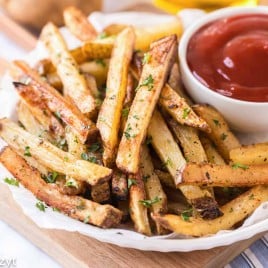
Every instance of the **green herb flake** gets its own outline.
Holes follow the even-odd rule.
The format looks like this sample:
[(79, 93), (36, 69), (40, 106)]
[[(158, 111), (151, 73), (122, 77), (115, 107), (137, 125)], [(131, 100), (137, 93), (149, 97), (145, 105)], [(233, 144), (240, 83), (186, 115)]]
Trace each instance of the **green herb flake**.
[(144, 182), (148, 182), (147, 181), (150, 177), (149, 173), (148, 175), (143, 175), (142, 177)]
[(123, 108), (122, 111), (122, 116), (123, 118), (127, 118), (129, 113), (129, 107), (125, 107), (127, 108)]
[(160, 201), (161, 201), (161, 197), (160, 199), (157, 195), (154, 199), (150, 200), (139, 200), (140, 203), (144, 206), (148, 208), (152, 206), (154, 204)]
[(89, 157), (87, 153), (83, 152), (82, 154), (81, 152), (81, 159), (85, 160), (86, 161), (90, 160), (89, 159)]
[(168, 157), (166, 161), (163, 163), (163, 167), (169, 167), (167, 166), (173, 167), (173, 165), (172, 160)]
[(30, 152), (30, 147), (28, 146), (26, 146), (24, 150), (24, 156), (32, 157), (30, 156), (32, 156)]
[(97, 158), (94, 156), (90, 156), (92, 157), (89, 157), (88, 161), (92, 163), (97, 163)]
[(52, 172), (48, 172), (48, 174), (46, 175), (42, 175), (42, 178), (48, 183), (55, 183), (58, 176), (58, 173), (54, 171)]
[(128, 188), (129, 188), (133, 185), (137, 185), (137, 183), (136, 179), (132, 178), (128, 178)]
[(134, 115), (133, 118), (137, 120), (139, 120), (140, 119), (138, 115)]
[(216, 119), (213, 119), (213, 121), (216, 126), (220, 126), (220, 122)]
[(135, 134), (131, 135), (130, 133), (132, 130), (132, 126), (131, 128), (130, 124), (128, 124), (126, 130), (125, 129), (124, 134), (127, 140), (128, 139), (129, 141), (130, 138), (134, 138), (136, 135)]
[(240, 168), (244, 170), (247, 170), (249, 167), (246, 165), (238, 163), (233, 163), (232, 166), (233, 169), (237, 169)]
[(152, 136), (148, 135), (145, 142), (146, 144), (147, 145), (148, 145), (152, 143)]
[(96, 59), (95, 62), (100, 65), (104, 67), (106, 67), (106, 64), (104, 60), (102, 59)]
[(60, 209), (53, 207), (52, 210), (56, 212), (61, 212)]
[(78, 186), (77, 181), (72, 178), (71, 178), (67, 180), (65, 184), (66, 187), (70, 187), (78, 189)]
[(138, 89), (143, 86), (147, 86), (147, 87), (150, 92), (153, 88), (154, 80), (151, 74), (146, 78), (145, 78), (143, 82), (139, 85), (137, 89)]
[(10, 185), (12, 185), (18, 187), (19, 187), (19, 181), (17, 179), (13, 178), (6, 178), (8, 177), (4, 178), (4, 182)]
[(183, 112), (182, 118), (185, 119), (186, 119), (191, 111), (191, 109), (189, 108), (185, 108), (184, 107)]
[(88, 149), (89, 151), (90, 152), (94, 152), (92, 153), (99, 151), (101, 148), (101, 146), (99, 142), (97, 142), (92, 144), (91, 144)]
[(54, 112), (55, 117), (59, 120), (62, 120), (61, 115), (59, 111), (55, 111), (57, 112)]
[(222, 141), (223, 139), (223, 141), (229, 136), (227, 134), (223, 133), (222, 133), (220, 137)]
[(147, 64), (148, 64), (151, 58), (151, 54), (147, 53), (144, 53), (144, 56), (142, 61), (142, 65)]
[(192, 216), (193, 209), (189, 209), (184, 211), (181, 213), (181, 218), (185, 221), (189, 222), (190, 221), (190, 217)]
[(253, 200), (254, 198), (254, 194), (252, 194), (249, 196), (249, 200)]
[(108, 37), (108, 36), (106, 32), (104, 32), (100, 33), (97, 37), (97, 39), (104, 39)]
[(42, 201), (38, 201), (35, 205), (40, 211), (45, 212), (45, 210), (47, 207)]
[(90, 215), (87, 215), (84, 220), (83, 222), (86, 224), (89, 223), (90, 217)]

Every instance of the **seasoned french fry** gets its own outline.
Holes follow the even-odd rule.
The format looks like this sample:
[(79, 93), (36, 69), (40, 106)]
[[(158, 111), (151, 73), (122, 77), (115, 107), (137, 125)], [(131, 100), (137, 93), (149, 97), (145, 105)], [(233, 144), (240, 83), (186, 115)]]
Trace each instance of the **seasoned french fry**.
[(82, 41), (86, 41), (95, 39), (97, 36), (97, 32), (93, 25), (90, 23), (86, 16), (82, 11), (77, 8), (73, 6), (68, 6), (70, 7), (65, 8), (63, 13), (65, 25), (66, 25), (72, 34)]
[(230, 151), (230, 158), (234, 163), (238, 163), (248, 165), (263, 164), (267, 164), (268, 160), (268, 143), (260, 143), (258, 144), (248, 145), (239, 147), (234, 149)]
[(186, 126), (181, 125), (177, 123), (174, 119), (170, 119), (168, 120), (167, 120), (169, 125), (175, 136), (178, 140), (179, 141), (184, 153), (184, 157), (188, 160), (187, 161), (200, 163), (201, 162), (206, 162), (207, 160), (206, 154), (202, 145), (199, 139), (197, 130), (193, 128)]
[(268, 185), (268, 164), (258, 165), (245, 165), (238, 163), (234, 163), (231, 165), (224, 165), (202, 164), (195, 164), (189, 163), (185, 168), (182, 173), (182, 182), (180, 183), (187, 185), (187, 184), (203, 186), (237, 187), (241, 187), (245, 186), (248, 187), (256, 185)]
[(84, 198), (76, 196), (69, 196), (61, 194), (54, 185), (48, 184), (41, 178), (40, 174), (37, 170), (30, 167), (25, 161), (25, 160), (18, 155), (7, 146), (0, 154), (0, 161), (9, 171), (12, 175), (18, 179), (20, 183), (28, 189), (39, 199), (43, 201), (48, 205), (59, 210), (73, 218), (77, 219), (86, 223), (89, 223), (104, 228), (108, 228), (113, 226), (117, 226), (120, 222), (123, 214), (117, 209), (109, 205), (101, 205)]
[(176, 53), (177, 43), (176, 36), (172, 35), (151, 44), (150, 50), (148, 53), (149, 57), (149, 61), (144, 64), (140, 81), (137, 88), (137, 92), (131, 107), (126, 125), (119, 147), (116, 161), (117, 167), (124, 171), (132, 173), (138, 173), (139, 157), (142, 143), (146, 135), (146, 131), (150, 122), (151, 117), (162, 88), (164, 84), (171, 66), (174, 59), (174, 53)]
[(115, 163), (116, 152), (118, 145), (118, 134), (120, 126), (121, 113), (126, 93), (128, 76), (128, 69), (132, 55), (135, 38), (133, 30), (130, 26), (129, 28), (127, 28), (118, 35), (115, 41), (114, 48), (110, 62), (107, 80), (107, 88), (106, 95), (98, 115), (97, 126), (100, 132), (104, 147), (103, 159), (105, 166), (111, 166)]
[(151, 234), (151, 230), (147, 213), (146, 199), (146, 195), (144, 187), (144, 184), (140, 174), (138, 174), (134, 176), (133, 175), (129, 175), (128, 180), (133, 180), (134, 182), (130, 187), (129, 192), (130, 196), (129, 194), (130, 201), (129, 202), (130, 214), (131, 218), (134, 223), (134, 226), (136, 230), (140, 233), (150, 236)]
[(32, 70), (25, 62), (21, 61), (15, 61), (14, 63), (17, 68), (25, 75), (31, 79), (31, 85), (28, 85), (28, 90), (35, 90), (35, 92), (40, 92), (42, 95), (42, 100), (47, 106), (51, 112), (58, 114), (63, 122), (71, 127), (74, 130), (83, 144), (88, 138), (88, 137), (96, 135), (97, 129), (94, 123), (88, 119), (73, 105), (69, 102), (56, 90), (43, 81), (36, 71)]
[(44, 26), (41, 35), (41, 39), (45, 45), (47, 49), (53, 65), (57, 68), (57, 72), (63, 84), (63, 90), (65, 95), (68, 95), (83, 114), (94, 114), (96, 107), (94, 99), (89, 89), (83, 76), (79, 73), (79, 69), (77, 64), (75, 60), (69, 52), (66, 44), (57, 27), (53, 23), (49, 23)]
[(17, 111), (18, 115), (18, 119), (19, 121), (27, 131), (34, 135), (45, 139), (51, 142), (53, 139), (49, 132), (42, 126), (38, 120), (34, 117), (32, 113), (28, 108), (26, 104), (22, 102), (20, 102), (18, 106), (18, 110)]
[(91, 190), (91, 194), (92, 200), (98, 203), (104, 203), (110, 200), (111, 195), (110, 186), (108, 182), (105, 182), (94, 186), (92, 186)]
[(118, 200), (126, 200), (128, 196), (128, 187), (127, 178), (125, 174), (124, 174), (120, 171), (116, 169), (113, 173), (112, 180), (112, 193), (114, 197)]
[(198, 104), (200, 105), (194, 105), (193, 108), (195, 112), (207, 122), (211, 129), (211, 132), (207, 134), (210, 139), (214, 142), (221, 155), (223, 156), (226, 161), (229, 161), (229, 156), (230, 150), (234, 149), (235, 148), (240, 147), (240, 144), (238, 140), (231, 131), (225, 120), (219, 112), (214, 108), (208, 105), (202, 105)]
[(186, 221), (180, 216), (168, 214), (166, 215), (154, 215), (154, 220), (164, 227), (179, 234), (195, 236), (203, 236), (216, 233), (221, 230), (231, 229), (235, 224), (241, 221), (251, 214), (261, 203), (268, 200), (268, 186), (256, 186), (244, 193), (239, 196), (222, 207), (221, 208), (224, 214), (223, 216), (212, 220), (203, 220), (199, 218), (195, 218), (191, 217)]
[(181, 97), (167, 84), (166, 83), (162, 89), (158, 103), (160, 106), (162, 108), (170, 115), (179, 123), (183, 125), (187, 125), (193, 127), (198, 128), (204, 131), (209, 131), (209, 127), (207, 123), (201, 118), (195, 114), (195, 113), (188, 104), (185, 99)]
[(42, 125), (46, 131), (52, 133), (54, 136), (59, 138), (64, 136), (64, 131), (63, 127), (60, 123), (51, 112), (48, 108), (45, 102), (43, 102), (41, 93), (40, 92), (35, 90), (31, 87), (21, 83), (14, 82), (13, 84), (14, 84), (16, 90), (25, 104), (33, 115)]
[(224, 165), (225, 163), (225, 162), (221, 155), (219, 154), (211, 140), (210, 140), (203, 135), (200, 135), (200, 140), (205, 151), (208, 159), (208, 162), (213, 164)]
[(79, 160), (69, 153), (63, 151), (48, 142), (44, 140), (34, 136), (21, 128), (11, 121), (7, 119), (0, 119), (0, 135), (9, 145), (13, 149), (20, 152), (24, 152), (25, 156), (33, 157), (46, 167), (59, 173), (68, 175), (76, 179), (81, 181), (85, 181), (91, 185), (95, 185), (109, 180), (112, 174), (112, 170), (84, 160)]
[(166, 186), (171, 187), (169, 188), (174, 188), (176, 187), (174, 183), (174, 181), (171, 175), (169, 174), (171, 173), (160, 171), (162, 170), (155, 169), (154, 171), (160, 180), (160, 182)]
[[(141, 159), (141, 172), (144, 183), (147, 198), (151, 201), (151, 205), (149, 207), (150, 212), (156, 213), (157, 214), (166, 213), (167, 211), (167, 197), (165, 193), (162, 188), (161, 184), (158, 177), (154, 171), (154, 169), (149, 152), (148, 148), (144, 145), (142, 148)], [(164, 234), (167, 232), (160, 225), (156, 223), (156, 226), (157, 234)]]

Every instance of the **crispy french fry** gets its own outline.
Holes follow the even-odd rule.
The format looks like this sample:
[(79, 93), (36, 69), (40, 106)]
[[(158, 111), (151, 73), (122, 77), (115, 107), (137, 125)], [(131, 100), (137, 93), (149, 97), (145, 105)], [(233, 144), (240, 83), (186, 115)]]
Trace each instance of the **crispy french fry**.
[(40, 92), (35, 90), (31, 87), (21, 83), (16, 82), (12, 83), (14, 84), (16, 90), (23, 101), (33, 115), (42, 125), (46, 131), (51, 133), (55, 136), (53, 137), (59, 138), (64, 136), (64, 128), (48, 108), (45, 102), (43, 102), (42, 96)]
[(161, 171), (161, 170), (156, 169), (155, 171), (154, 169), (154, 171), (158, 177), (161, 183), (171, 188), (175, 188), (176, 187), (174, 183), (174, 181), (171, 175), (169, 174), (171, 173)]
[(37, 160), (43, 165), (48, 168), (59, 173), (68, 175), (76, 179), (81, 181), (85, 181), (91, 185), (95, 185), (109, 180), (112, 174), (112, 170), (84, 160), (79, 160), (69, 153), (63, 151), (48, 142), (44, 140), (34, 136), (21, 128), (11, 121), (7, 119), (0, 119), (0, 135), (9, 145), (13, 149), (20, 152), (24, 152), (25, 156), (33, 157)]
[(150, 122), (151, 117), (162, 88), (164, 84), (171, 66), (174, 59), (174, 54), (176, 51), (177, 43), (176, 36), (172, 35), (151, 44), (151, 47), (148, 53), (150, 60), (144, 64), (140, 81), (137, 88), (137, 92), (131, 107), (126, 125), (119, 147), (116, 162), (117, 166), (122, 170), (132, 173), (138, 173), (139, 157), (142, 143), (146, 135), (146, 131)]
[(203, 236), (216, 233), (221, 230), (231, 229), (235, 224), (241, 221), (251, 214), (261, 203), (268, 200), (268, 186), (256, 186), (244, 193), (239, 196), (222, 207), (221, 208), (224, 214), (223, 216), (212, 220), (203, 220), (199, 218), (195, 218), (191, 217), (186, 221), (180, 216), (168, 214), (166, 215), (154, 215), (154, 220), (164, 227), (179, 234), (195, 236)]
[(17, 112), (18, 114), (18, 119), (19, 121), (27, 131), (34, 135), (45, 139), (51, 142), (53, 139), (49, 132), (42, 126), (38, 120), (34, 117), (32, 113), (28, 108), (26, 104), (22, 102), (20, 102), (18, 106)]
[(104, 203), (110, 200), (111, 195), (110, 186), (108, 182), (105, 182), (98, 185), (92, 186), (91, 190), (91, 194), (92, 200), (98, 203)]
[(98, 117), (97, 124), (103, 142), (104, 148), (103, 159), (105, 166), (111, 166), (115, 163), (116, 152), (118, 145), (118, 134), (120, 126), (121, 113), (126, 93), (128, 76), (128, 69), (132, 55), (135, 38), (133, 30), (130, 26), (120, 33), (116, 38), (114, 48), (110, 62), (107, 80), (107, 88), (106, 95), (101, 107)]
[(17, 68), (25, 75), (30, 78), (32, 84), (27, 86), (29, 90), (35, 90), (35, 93), (39, 91), (42, 96), (42, 101), (45, 102), (50, 111), (58, 114), (63, 122), (71, 127), (74, 130), (83, 144), (88, 138), (88, 137), (96, 135), (97, 129), (94, 123), (89, 120), (73, 105), (69, 102), (56, 90), (43, 81), (36, 71), (32, 70), (25, 62), (21, 61), (15, 61), (14, 63)]
[(219, 154), (211, 140), (210, 140), (203, 135), (200, 135), (200, 140), (205, 151), (208, 159), (208, 162), (213, 164), (224, 165), (225, 163), (225, 162), (221, 155)]
[(167, 84), (166, 83), (162, 89), (158, 103), (160, 106), (162, 108), (170, 115), (179, 123), (183, 125), (187, 125), (193, 127), (198, 128), (204, 131), (209, 131), (209, 127), (207, 123), (201, 118), (195, 114), (195, 113), (188, 104), (184, 98), (183, 98), (179, 95)]
[(182, 173), (182, 184), (186, 185), (191, 184), (191, 185), (208, 186), (233, 187), (248, 187), (256, 185), (268, 185), (268, 164), (258, 165), (245, 165), (238, 163), (234, 163), (231, 165), (224, 165), (202, 164), (195, 164), (189, 163), (185, 168)]
[(63, 90), (65, 95), (68, 95), (83, 114), (94, 114), (96, 107), (94, 99), (89, 89), (83, 76), (79, 73), (79, 69), (77, 64), (75, 60), (69, 52), (66, 44), (57, 27), (53, 23), (49, 23), (44, 26), (41, 35), (41, 39), (45, 45), (48, 51), (50, 57), (53, 64), (56, 68), (59, 76), (63, 84)]
[(144, 187), (144, 184), (140, 174), (136, 174), (138, 175), (129, 175), (128, 180), (133, 180), (134, 182), (130, 187), (129, 192), (129, 196), (130, 200), (129, 202), (130, 214), (131, 218), (134, 223), (134, 226), (136, 230), (140, 233), (150, 236), (151, 234), (151, 230), (147, 213), (147, 208), (144, 202), (146, 202), (146, 195)]
[(120, 171), (116, 169), (113, 173), (112, 180), (112, 193), (114, 197), (118, 200), (127, 200), (128, 194), (128, 186), (126, 174), (125, 174)]
[(95, 39), (97, 36), (97, 32), (93, 25), (91, 24), (84, 13), (80, 10), (74, 6), (70, 6), (66, 8), (65, 8), (63, 13), (65, 25), (66, 25), (72, 34), (82, 41), (86, 41)]
[(238, 140), (231, 131), (225, 120), (219, 112), (214, 108), (208, 105), (202, 105), (198, 104), (193, 106), (194, 111), (206, 121), (210, 127), (211, 131), (211, 132), (207, 134), (210, 139), (214, 142), (221, 155), (223, 156), (226, 161), (229, 161), (229, 156), (230, 150), (234, 149), (235, 148), (240, 147), (240, 144)]
[(197, 130), (193, 128), (186, 126), (181, 125), (177, 123), (174, 119), (169, 119), (167, 121), (176, 138), (177, 138), (183, 150), (184, 154), (184, 156), (187, 160), (187, 161), (200, 163), (201, 162), (206, 162), (207, 160), (206, 154), (202, 145), (199, 139)]
[(109, 205), (102, 205), (81, 197), (75, 196), (69, 196), (61, 194), (54, 185), (45, 183), (45, 181), (41, 178), (40, 174), (37, 170), (30, 167), (25, 161), (25, 160), (18, 155), (7, 146), (0, 154), (0, 162), (18, 179), (20, 183), (28, 189), (39, 199), (43, 201), (48, 205), (59, 210), (73, 218), (77, 219), (86, 223), (89, 223), (104, 228), (108, 228), (113, 226), (117, 226), (120, 222), (123, 214), (117, 209)]
[(267, 164), (268, 160), (268, 143), (260, 143), (258, 144), (248, 145), (239, 147), (234, 149), (230, 151), (230, 159), (235, 163), (239, 163), (247, 165), (263, 164)]
[[(166, 213), (167, 211), (167, 197), (165, 193), (162, 188), (161, 184), (158, 177), (154, 171), (154, 169), (149, 152), (148, 148), (144, 145), (142, 149), (141, 158), (141, 172), (144, 183), (147, 198), (152, 201), (152, 203), (149, 207), (150, 212), (156, 213), (157, 214)], [(164, 234), (167, 232), (160, 225), (156, 223), (156, 226), (157, 234)]]

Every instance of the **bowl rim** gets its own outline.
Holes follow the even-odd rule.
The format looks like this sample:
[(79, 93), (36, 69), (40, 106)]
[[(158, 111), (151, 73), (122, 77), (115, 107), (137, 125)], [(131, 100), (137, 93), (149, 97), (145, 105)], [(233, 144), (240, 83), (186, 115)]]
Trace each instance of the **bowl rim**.
[[(186, 59), (188, 44), (192, 36), (202, 27), (211, 22), (215, 21), (219, 19), (231, 17), (236, 15), (249, 14), (268, 14), (268, 6), (258, 6), (254, 7), (228, 7), (217, 10), (205, 15), (199, 19), (187, 28), (184, 32), (180, 40), (179, 45), (179, 61), (181, 69), (187, 76), (195, 86), (204, 91), (204, 93), (208, 94), (223, 101), (243, 106), (249, 106), (253, 107), (257, 106), (260, 107), (264, 107), (268, 105), (268, 101), (264, 102), (258, 102), (241, 100), (232, 98), (218, 93), (207, 87), (196, 78), (191, 71), (188, 64)], [(184, 78), (182, 75), (182, 81)]]

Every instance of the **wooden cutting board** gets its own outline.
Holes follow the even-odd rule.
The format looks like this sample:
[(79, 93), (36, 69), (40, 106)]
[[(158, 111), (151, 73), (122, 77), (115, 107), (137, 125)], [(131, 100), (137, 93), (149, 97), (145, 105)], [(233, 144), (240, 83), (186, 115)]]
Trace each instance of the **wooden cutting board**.
[[(4, 221), (53, 258), (64, 267), (74, 267), (78, 268), (91, 267), (97, 268), (106, 267), (131, 267), (135, 268), (144, 267), (180, 267), (184, 268), (193, 267), (206, 267), (208, 268), (221, 267), (228, 263), (256, 240), (264, 234), (260, 234), (250, 239), (236, 243), (227, 247), (222, 247), (201, 251), (196, 251), (185, 253), (163, 253), (122, 248), (107, 243), (103, 243), (75, 232), (69, 232), (57, 230), (49, 230), (40, 228), (33, 222), (29, 218), (25, 216), (19, 206), (15, 203), (7, 186), (0, 184), (0, 219)], [(5, 29), (5, 33), (9, 35), (19, 45), (24, 48), (29, 50), (33, 48), (36, 42), (35, 38), (19, 26), (5, 16), (1, 14), (0, 23), (0, 29)], [(0, 75), (7, 68), (8, 64), (5, 60), (0, 59)], [(148, 6), (132, 8), (136, 10), (151, 10)]]

